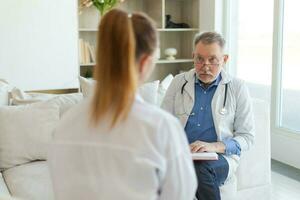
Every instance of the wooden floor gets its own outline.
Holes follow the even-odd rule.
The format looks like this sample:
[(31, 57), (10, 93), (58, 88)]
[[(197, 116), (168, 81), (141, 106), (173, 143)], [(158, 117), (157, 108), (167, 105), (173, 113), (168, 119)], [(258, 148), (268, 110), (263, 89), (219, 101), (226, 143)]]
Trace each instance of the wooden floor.
[(300, 200), (300, 170), (283, 164), (277, 161), (273, 160), (272, 161), (272, 171), (271, 175), (272, 181), (272, 200)]

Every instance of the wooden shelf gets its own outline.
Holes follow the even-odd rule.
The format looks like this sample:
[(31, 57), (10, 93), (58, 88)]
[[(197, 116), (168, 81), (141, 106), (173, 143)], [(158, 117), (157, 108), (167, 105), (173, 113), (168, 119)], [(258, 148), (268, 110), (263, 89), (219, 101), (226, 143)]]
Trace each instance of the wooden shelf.
[(159, 60), (155, 63), (158, 64), (164, 64), (179, 63), (186, 63), (193, 62), (193, 59), (180, 59), (170, 60), (162, 59), (160, 60)]
[(178, 32), (182, 31), (182, 32), (186, 31), (186, 32), (190, 31), (195, 32), (200, 30), (197, 28), (159, 28), (158, 31), (163, 32)]
[(93, 28), (79, 28), (79, 32), (97, 32), (98, 30), (99, 29)]
[(80, 66), (95, 66), (97, 64), (95, 63), (87, 63), (83, 64), (80, 64)]

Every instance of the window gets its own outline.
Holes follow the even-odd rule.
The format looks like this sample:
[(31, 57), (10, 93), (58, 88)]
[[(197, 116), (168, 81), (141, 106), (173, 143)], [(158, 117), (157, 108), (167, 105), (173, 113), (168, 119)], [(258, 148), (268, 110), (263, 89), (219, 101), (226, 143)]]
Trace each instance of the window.
[[(230, 60), (232, 61), (229, 68), (236, 68), (234, 70), (236, 76), (246, 81), (252, 97), (263, 99), (270, 103), (272, 72), (272, 53), (273, 19), (273, 0), (254, 0), (250, 1), (234, 1), (234, 5), (230, 5), (235, 19), (230, 20), (234, 22), (230, 25), (235, 32), (235, 33), (229, 35), (229, 44), (231, 48), (231, 57), (236, 56)], [(236, 37), (230, 37), (230, 35), (236, 35)]]
[(300, 151), (300, 49), (300, 28), (299, 24), (300, 14), (299, 9), (300, 5), (300, 1), (286, 0), (253, 0), (249, 1), (224, 1), (223, 12), (224, 27), (221, 27), (229, 45), (228, 51), (231, 56), (228, 71), (240, 78), (246, 80), (251, 96), (265, 100), (270, 103), (271, 146), (272, 158), (299, 168), (300, 165), (299, 160), (296, 159)]
[(270, 86), (271, 84), (272, 53), (273, 17), (273, 0), (253, 0), (249, 1), (239, 1), (238, 12), (238, 25), (237, 58), (237, 76), (251, 83)]
[[(225, 28), (225, 34), (229, 39), (230, 53), (233, 61), (230, 65), (231, 72), (235, 72), (236, 76), (246, 81), (250, 91), (250, 96), (266, 100), (272, 105), (271, 109), (272, 115), (276, 117), (272, 122), (272, 127), (275, 132), (286, 133), (300, 133), (300, 122), (299, 118), (300, 114), (300, 26), (298, 26), (300, 17), (299, 6), (300, 8), (300, 1), (285, 0), (253, 0), (251, 1), (236, 1), (229, 3), (231, 18), (226, 21), (226, 27), (232, 32), (228, 32)], [(271, 96), (271, 87), (272, 89), (272, 99)]]
[(283, 5), (283, 16), (282, 42), (282, 49), (281, 78), (281, 103), (280, 107), (281, 107), (279, 114), (280, 118), (279, 123), (280, 127), (286, 128), (300, 133), (300, 122), (299, 118), (300, 114), (300, 26), (298, 26), (299, 22), (300, 14), (299, 10), (300, 2), (296, 1), (286, 0)]

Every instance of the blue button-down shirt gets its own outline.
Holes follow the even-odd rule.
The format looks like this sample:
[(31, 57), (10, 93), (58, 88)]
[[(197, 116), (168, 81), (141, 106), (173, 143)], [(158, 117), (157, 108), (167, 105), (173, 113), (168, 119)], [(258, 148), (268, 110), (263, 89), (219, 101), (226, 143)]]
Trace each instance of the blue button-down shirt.
[[(205, 142), (217, 142), (217, 136), (213, 120), (212, 113), (211, 105), (212, 99), (214, 95), (218, 85), (223, 77), (219, 75), (215, 81), (207, 88), (204, 88), (202, 83), (197, 77), (195, 80), (195, 101), (194, 106), (186, 124), (185, 129), (189, 143), (194, 143), (197, 139)], [(229, 139), (222, 141), (225, 145), (225, 154), (228, 155), (234, 154), (239, 155), (241, 150), (239, 143), (233, 139)]]

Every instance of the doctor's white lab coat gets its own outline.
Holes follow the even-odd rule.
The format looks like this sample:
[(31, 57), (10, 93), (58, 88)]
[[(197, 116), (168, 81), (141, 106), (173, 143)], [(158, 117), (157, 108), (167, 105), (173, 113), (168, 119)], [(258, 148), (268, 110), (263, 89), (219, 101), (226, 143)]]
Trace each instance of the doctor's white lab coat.
[[(222, 79), (216, 90), (211, 104), (213, 120), (217, 135), (218, 142), (229, 138), (233, 138), (240, 144), (241, 150), (241, 155), (253, 145), (254, 139), (254, 123), (251, 99), (245, 84), (243, 81), (232, 77), (227, 74), (226, 71), (222, 70), (221, 75)], [(169, 112), (178, 118), (183, 126), (185, 127), (186, 124), (194, 105), (195, 93), (195, 69), (190, 70), (190, 71), (177, 75), (173, 80), (166, 93), (161, 107)], [(232, 155), (228, 156), (224, 156), (228, 162), (229, 166), (229, 170), (228, 179), (232, 176), (238, 166), (240, 157), (236, 155)], [(221, 112), (224, 103), (225, 91), (225, 87), (226, 83), (228, 86), (226, 104), (225, 106), (226, 112), (225, 114)]]
[(110, 130), (108, 120), (101, 120), (97, 127), (91, 127), (89, 121), (89, 101), (84, 102), (66, 114), (59, 125), (55, 132), (53, 144), (50, 145), (49, 156), (48, 160), (53, 181), (55, 195), (55, 199), (60, 200), (80, 200), (84, 199), (103, 200), (155, 200), (159, 199), (166, 200), (192, 200), (195, 194), (196, 188), (196, 178), (187, 140), (180, 122), (173, 116), (162, 110), (146, 103), (139, 97), (137, 97), (126, 121), (119, 124)]

